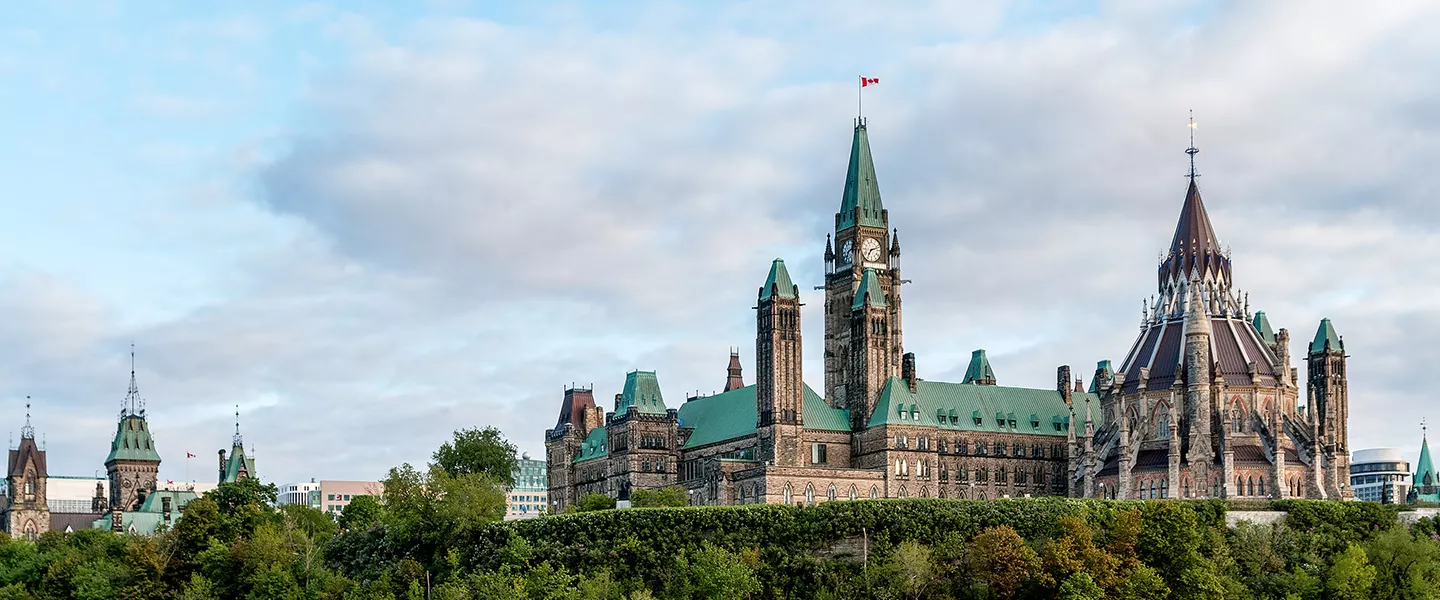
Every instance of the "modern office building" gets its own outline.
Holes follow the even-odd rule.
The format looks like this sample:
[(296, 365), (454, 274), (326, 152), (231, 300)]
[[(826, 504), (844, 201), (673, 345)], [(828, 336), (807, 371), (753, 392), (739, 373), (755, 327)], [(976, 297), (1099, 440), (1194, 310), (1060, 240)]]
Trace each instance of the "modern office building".
[(318, 509), (322, 507), (320, 484), (312, 477), (308, 483), (292, 483), (279, 486), (279, 493), (277, 499), (277, 505), (299, 504)]
[(380, 497), (383, 488), (381, 483), (373, 481), (344, 481), (323, 480), (319, 481), (319, 508), (327, 513), (338, 515), (355, 498), (362, 496), (369, 496)]
[(1358, 449), (1353, 455), (1350, 465), (1350, 483), (1355, 492), (1356, 500), (1379, 502), (1390, 504), (1404, 502), (1410, 489), (1410, 478), (1409, 463), (1404, 458), (1402, 451), (1397, 448)]
[(515, 484), (507, 494), (507, 507), (505, 519), (509, 520), (533, 517), (544, 513), (547, 507), (548, 489), (546, 470), (546, 462), (542, 460), (532, 460), (529, 453), (524, 453), (517, 463), (514, 473)]

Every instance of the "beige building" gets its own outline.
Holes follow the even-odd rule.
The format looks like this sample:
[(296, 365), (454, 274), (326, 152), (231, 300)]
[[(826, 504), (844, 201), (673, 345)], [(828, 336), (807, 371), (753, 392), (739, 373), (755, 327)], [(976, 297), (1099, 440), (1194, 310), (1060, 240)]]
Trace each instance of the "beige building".
[(380, 482), (370, 481), (353, 481), (321, 480), (319, 484), (320, 496), (320, 509), (327, 513), (337, 515), (355, 498), (362, 496), (370, 496), (378, 498), (382, 495), (383, 487)]

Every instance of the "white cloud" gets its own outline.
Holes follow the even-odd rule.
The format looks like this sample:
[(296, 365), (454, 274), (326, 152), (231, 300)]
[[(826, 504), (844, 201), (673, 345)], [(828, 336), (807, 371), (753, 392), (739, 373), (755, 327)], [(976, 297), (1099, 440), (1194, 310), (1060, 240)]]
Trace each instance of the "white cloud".
[[(1317, 9), (1308, 3), (1206, 7), (1115, 2), (1072, 19), (982, 4), (954, 12), (855, 6), (736, 4), (711, 12), (673, 9), (624, 25), (626, 15), (555, 11), (556, 27), (434, 18), (389, 32), (369, 16), (312, 11), (352, 52), (346, 67), (314, 79), (276, 153), (245, 150), (248, 163), (266, 154), (255, 200), (274, 214), (278, 240), (224, 279), (232, 296), (182, 318), (120, 333), (96, 316), (81, 318), (65, 353), (95, 362), (66, 393), (115, 390), (122, 335), (140, 338), (157, 431), (169, 425), (175, 446), (208, 448), (228, 439), (229, 405), (243, 404), (247, 439), (258, 445), (266, 477), (373, 477), (400, 460), (423, 461), (452, 427), (497, 423), (526, 450), (538, 451), (565, 383), (595, 383), (601, 399), (615, 393), (629, 368), (658, 369), (671, 405), (720, 385), (729, 346), (740, 345), (753, 381), (751, 300), (772, 257), (783, 256), (802, 289), (819, 281), (819, 257), (843, 182), (856, 69), (883, 78), (866, 101), (882, 191), (905, 250), (907, 347), (918, 353), (922, 377), (957, 378), (973, 348), (986, 347), (1003, 383), (1049, 387), (1061, 362), (1086, 375), (1098, 358), (1118, 359), (1135, 335), (1140, 299), (1154, 293), (1154, 257), (1167, 243), (1184, 194), (1186, 109), (1197, 110), (1203, 192), (1222, 240), (1234, 246), (1237, 283), (1302, 345), (1322, 315), (1334, 318), (1351, 351), (1352, 447), (1408, 442), (1414, 434), (1394, 427), (1424, 414), (1437, 310), (1436, 216), (1424, 181), (1437, 157), (1437, 43), (1425, 28), (1437, 10), (1423, 3)], [(818, 385), (821, 326), (817, 293), (805, 289), (808, 380)]]

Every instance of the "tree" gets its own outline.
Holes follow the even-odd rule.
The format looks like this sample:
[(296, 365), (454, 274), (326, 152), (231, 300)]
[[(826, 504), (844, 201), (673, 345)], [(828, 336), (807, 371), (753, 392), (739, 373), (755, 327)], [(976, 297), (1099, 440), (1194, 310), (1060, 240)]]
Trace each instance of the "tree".
[(1003, 599), (1014, 597), (1031, 573), (1039, 569), (1040, 559), (1013, 528), (1002, 525), (985, 529), (971, 541), (965, 559), (971, 573), (983, 587), (996, 597)]
[(324, 542), (336, 533), (338, 527), (334, 518), (322, 510), (305, 505), (297, 504), (281, 505), (275, 515), (275, 521), (277, 525), (283, 525), (303, 531), (305, 535), (319, 542)]
[(616, 505), (616, 500), (603, 494), (595, 493), (587, 493), (580, 498), (578, 502), (567, 509), (568, 512), (584, 512), (614, 509)]
[(1404, 528), (1396, 526), (1377, 534), (1364, 546), (1368, 560), (1377, 571), (1372, 592), (1373, 597), (1400, 600), (1432, 598), (1440, 593), (1440, 545), (1427, 538), (1417, 538)]
[(1352, 543), (1335, 561), (1331, 567), (1325, 581), (1326, 597), (1338, 600), (1364, 600), (1368, 599), (1375, 580), (1376, 570), (1369, 562), (1364, 549)]
[(516, 447), (505, 439), (501, 432), (492, 426), (488, 426), (483, 429), (466, 428), (454, 431), (452, 442), (443, 443), (432, 455), (433, 465), (452, 475), (484, 475), (508, 489), (514, 486), (514, 470), (516, 466)]
[(688, 494), (685, 488), (681, 486), (675, 485), (657, 489), (645, 489), (632, 492), (631, 497), (631, 506), (635, 508), (674, 507), (681, 507), (688, 506)]
[(362, 495), (353, 498), (351, 502), (342, 509), (338, 521), (339, 527), (346, 530), (367, 530), (380, 520), (383, 510), (378, 500), (372, 496)]
[(272, 507), (278, 496), (278, 490), (274, 484), (262, 484), (259, 480), (252, 478), (246, 478), (233, 482), (225, 482), (215, 489), (205, 493), (205, 497), (214, 501), (217, 506), (219, 521), (219, 536), (222, 541), (229, 543), (252, 534), (261, 524), (269, 520), (275, 511)]
[(901, 589), (912, 598), (918, 599), (922, 597), (930, 586), (935, 576), (932, 558), (932, 552), (930, 548), (912, 541), (905, 541), (898, 546), (893, 558), (901, 580)]

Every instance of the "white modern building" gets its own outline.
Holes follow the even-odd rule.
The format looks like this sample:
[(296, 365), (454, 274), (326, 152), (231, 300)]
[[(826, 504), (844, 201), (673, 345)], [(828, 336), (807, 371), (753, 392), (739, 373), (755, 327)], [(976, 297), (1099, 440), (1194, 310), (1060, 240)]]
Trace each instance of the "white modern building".
[(1356, 495), (1356, 500), (1390, 503), (1404, 503), (1410, 488), (1410, 465), (1399, 448), (1376, 448), (1358, 450), (1353, 453), (1350, 464), (1350, 483)]
[(531, 459), (529, 452), (523, 454), (517, 462), (513, 473), (515, 484), (507, 493), (507, 508), (504, 520), (510, 520), (534, 517), (543, 514), (547, 508), (548, 491), (546, 461)]
[(319, 509), (321, 508), (321, 485), (313, 478), (307, 483), (292, 483), (279, 486), (279, 492), (277, 500), (277, 505), (297, 504)]

